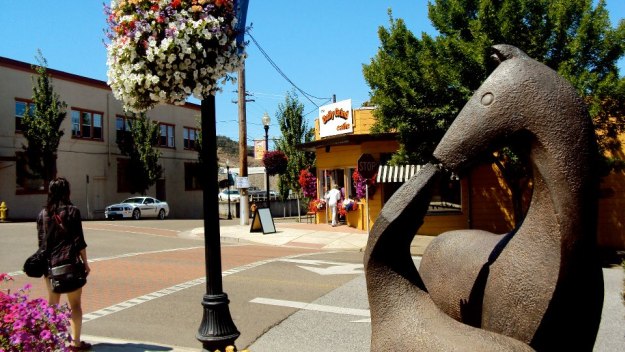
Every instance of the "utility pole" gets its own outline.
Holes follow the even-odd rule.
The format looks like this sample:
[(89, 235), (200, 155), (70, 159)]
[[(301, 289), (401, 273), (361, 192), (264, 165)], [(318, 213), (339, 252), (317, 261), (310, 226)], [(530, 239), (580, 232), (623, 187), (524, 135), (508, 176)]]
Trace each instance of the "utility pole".
[[(248, 177), (247, 147), (246, 115), (246, 105), (245, 74), (245, 61), (238, 72), (238, 105), (239, 127), (239, 153), (240, 177)], [(249, 204), (248, 189), (246, 188), (241, 189), (240, 204), (240, 225), (249, 225), (249, 213), (248, 215)]]

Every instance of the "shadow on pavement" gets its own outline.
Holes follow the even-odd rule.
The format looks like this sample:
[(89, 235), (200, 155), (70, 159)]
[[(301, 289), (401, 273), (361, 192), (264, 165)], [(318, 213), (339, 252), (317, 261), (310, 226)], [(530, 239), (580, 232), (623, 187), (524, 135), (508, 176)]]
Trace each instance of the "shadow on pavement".
[(119, 351), (130, 352), (165, 351), (174, 351), (174, 349), (170, 347), (161, 346), (141, 343), (94, 343), (90, 351)]

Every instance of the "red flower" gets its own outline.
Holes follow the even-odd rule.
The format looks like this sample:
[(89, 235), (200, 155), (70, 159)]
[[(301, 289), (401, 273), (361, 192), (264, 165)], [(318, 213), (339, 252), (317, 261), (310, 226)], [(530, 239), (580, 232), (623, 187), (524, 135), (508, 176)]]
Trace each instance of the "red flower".
[(159, 9), (159, 8), (158, 4), (153, 4), (155, 5), (152, 5), (150, 9), (155, 12), (156, 11), (160, 10)]
[(172, 8), (175, 8), (173, 9), (180, 7), (181, 3), (181, 0), (172, 0), (171, 4)]

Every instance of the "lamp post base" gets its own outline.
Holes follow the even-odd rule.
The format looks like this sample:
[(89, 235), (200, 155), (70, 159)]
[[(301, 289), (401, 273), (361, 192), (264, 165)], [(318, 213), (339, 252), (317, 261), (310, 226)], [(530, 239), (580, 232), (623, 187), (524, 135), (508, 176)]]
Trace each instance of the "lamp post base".
[(204, 295), (202, 305), (204, 308), (203, 319), (195, 337), (203, 344), (203, 352), (213, 352), (216, 350), (224, 351), (227, 346), (234, 346), (234, 341), (241, 335), (234, 324), (228, 308), (229, 300), (226, 293), (215, 295)]

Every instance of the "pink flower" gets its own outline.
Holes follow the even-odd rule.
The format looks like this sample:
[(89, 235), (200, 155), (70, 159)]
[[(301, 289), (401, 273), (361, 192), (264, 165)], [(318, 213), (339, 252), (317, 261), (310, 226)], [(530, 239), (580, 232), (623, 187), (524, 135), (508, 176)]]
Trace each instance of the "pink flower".
[(40, 333), (39, 337), (45, 340), (50, 340), (52, 337), (52, 332), (51, 334), (50, 330), (44, 330)]

